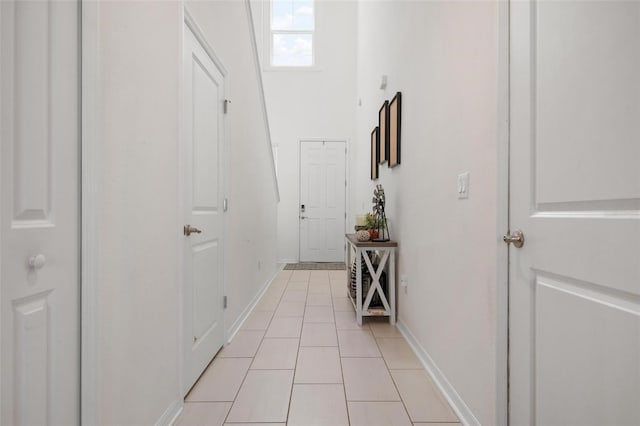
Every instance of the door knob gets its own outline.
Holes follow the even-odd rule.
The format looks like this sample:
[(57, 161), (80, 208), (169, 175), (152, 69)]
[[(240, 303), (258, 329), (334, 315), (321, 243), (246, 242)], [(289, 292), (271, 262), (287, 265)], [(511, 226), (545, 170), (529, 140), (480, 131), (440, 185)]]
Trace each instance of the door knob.
[(516, 229), (513, 233), (507, 233), (507, 234), (503, 236), (503, 241), (508, 244), (513, 244), (515, 248), (520, 248), (524, 245), (525, 239), (524, 235), (521, 230)]
[(28, 263), (30, 267), (31, 268), (35, 270), (41, 269), (46, 263), (46, 257), (42, 254), (37, 254), (39, 255), (32, 256), (29, 258)]
[(203, 232), (199, 229), (190, 225), (185, 225), (184, 227), (184, 231), (183, 231), (185, 236), (189, 236), (193, 233), (201, 233)]

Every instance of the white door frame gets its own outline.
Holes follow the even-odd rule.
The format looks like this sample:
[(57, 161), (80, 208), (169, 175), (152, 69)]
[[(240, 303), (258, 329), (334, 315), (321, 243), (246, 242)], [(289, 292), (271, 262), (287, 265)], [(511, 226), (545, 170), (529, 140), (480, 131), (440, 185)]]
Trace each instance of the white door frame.
[(496, 424), (500, 426), (508, 426), (508, 343), (509, 327), (508, 323), (509, 301), (509, 252), (508, 247), (501, 238), (509, 228), (509, 171), (510, 105), (509, 101), (510, 91), (510, 52), (510, 30), (509, 13), (511, 0), (497, 2), (497, 72), (497, 162), (496, 227), (498, 234), (496, 238), (496, 375)]
[[(346, 151), (345, 154), (345, 178), (346, 182), (345, 193), (345, 211), (346, 215), (344, 223), (344, 231), (347, 232), (348, 226), (348, 219), (350, 216), (350, 181), (349, 174), (350, 170), (349, 157), (349, 138), (316, 138), (299, 138), (297, 146), (298, 176), (298, 194), (297, 203), (298, 215), (300, 215), (301, 189), (300, 185), (301, 171), (301, 144), (304, 142), (344, 142)], [(301, 257), (300, 232), (300, 218), (299, 218), (296, 232), (298, 244), (297, 261), (299, 264)]]
[(98, 29), (99, 15), (99, 3), (89, 0), (81, 0), (81, 108), (81, 170), (81, 334), (81, 366), (80, 407), (82, 424), (99, 424), (98, 405), (98, 378), (100, 377), (97, 346), (97, 335), (98, 327), (96, 315), (97, 297), (97, 277), (96, 260), (98, 256), (98, 247), (95, 235), (97, 212), (97, 196), (95, 190), (98, 186), (98, 165), (97, 160), (100, 156), (100, 130), (98, 126), (98, 120), (101, 97), (98, 84), (100, 80), (99, 55), (99, 33)]

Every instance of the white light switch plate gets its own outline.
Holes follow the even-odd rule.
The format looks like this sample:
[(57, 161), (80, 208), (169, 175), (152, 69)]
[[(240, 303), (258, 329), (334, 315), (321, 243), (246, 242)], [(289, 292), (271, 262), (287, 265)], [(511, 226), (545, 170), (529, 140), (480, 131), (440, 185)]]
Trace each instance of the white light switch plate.
[(466, 173), (459, 174), (457, 180), (457, 191), (459, 199), (465, 199), (469, 197), (469, 172), (464, 172)]

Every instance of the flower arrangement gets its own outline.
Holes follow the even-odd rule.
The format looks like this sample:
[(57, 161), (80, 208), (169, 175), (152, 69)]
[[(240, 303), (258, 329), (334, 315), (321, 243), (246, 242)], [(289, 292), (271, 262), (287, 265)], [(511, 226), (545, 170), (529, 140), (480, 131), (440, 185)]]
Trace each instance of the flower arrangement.
[(366, 216), (366, 227), (369, 232), (370, 236), (372, 240), (378, 237), (378, 229), (383, 228), (386, 224), (386, 219), (377, 219), (375, 214), (369, 212)]

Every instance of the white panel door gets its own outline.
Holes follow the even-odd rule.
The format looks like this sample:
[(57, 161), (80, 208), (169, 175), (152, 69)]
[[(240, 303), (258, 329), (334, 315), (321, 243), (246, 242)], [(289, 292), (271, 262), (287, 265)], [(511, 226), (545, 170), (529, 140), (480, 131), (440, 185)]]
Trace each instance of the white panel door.
[(345, 168), (346, 146), (345, 142), (302, 141), (301, 145), (300, 176), (300, 262), (339, 262), (344, 260), (345, 206), (346, 187)]
[(191, 233), (185, 229), (183, 258), (184, 262), (184, 297), (185, 373), (184, 394), (188, 391), (224, 343), (223, 306), (223, 214), (222, 167), (224, 130), (223, 126), (224, 78), (221, 72), (190, 29), (185, 25), (184, 34), (184, 125), (183, 153), (184, 211), (185, 225), (194, 228)]
[(510, 258), (510, 425), (640, 425), (640, 2), (515, 1), (511, 3), (511, 53), (510, 228), (524, 231), (525, 241), (523, 248), (510, 247)]
[(0, 127), (1, 131), (0, 290), (1, 392), (0, 423), (4, 425), (70, 425), (79, 423), (79, 332), (80, 316), (79, 312), (80, 164), (79, 121), (79, 4), (75, 2), (5, 0), (0, 3)]

